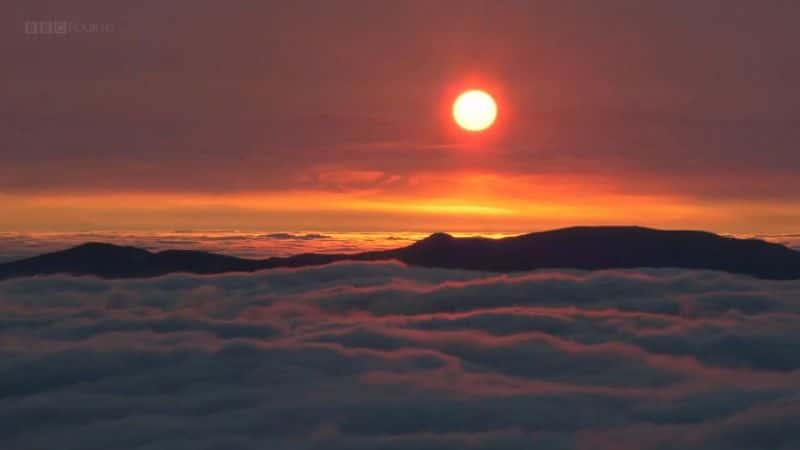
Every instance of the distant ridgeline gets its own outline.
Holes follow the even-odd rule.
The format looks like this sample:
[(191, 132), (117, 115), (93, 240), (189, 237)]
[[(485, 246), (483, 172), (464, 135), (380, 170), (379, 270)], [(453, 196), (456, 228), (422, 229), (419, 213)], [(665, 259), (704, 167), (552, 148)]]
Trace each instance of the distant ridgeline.
[(65, 250), (0, 265), (0, 279), (60, 273), (76, 275), (92, 275), (105, 278), (153, 277), (173, 273), (215, 274), (230, 272), (245, 272), (284, 267), (299, 267), (325, 264), (340, 261), (364, 261), (397, 260), (407, 264), (429, 267), (504, 272), (552, 268), (591, 270), (631, 268), (673, 268), (715, 270), (774, 280), (800, 279), (800, 253), (781, 245), (754, 239), (737, 239), (699, 231), (666, 231), (635, 227), (574, 227), (498, 239), (476, 237), (458, 238), (439, 232), (404, 248), (352, 254), (301, 254), (288, 257), (276, 257), (260, 260), (240, 258), (198, 251), (174, 250), (152, 252), (142, 249), (102, 243), (89, 243)]

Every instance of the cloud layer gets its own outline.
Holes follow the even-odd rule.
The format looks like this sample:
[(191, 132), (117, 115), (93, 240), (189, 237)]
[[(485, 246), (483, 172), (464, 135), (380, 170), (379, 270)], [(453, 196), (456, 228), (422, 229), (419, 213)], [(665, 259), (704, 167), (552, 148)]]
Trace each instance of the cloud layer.
[(407, 245), (425, 237), (425, 233), (402, 232), (396, 233), (366, 232), (265, 232), (228, 230), (180, 231), (97, 231), (75, 232), (0, 232), (0, 263), (20, 259), (75, 246), (88, 242), (107, 242), (119, 245), (130, 245), (155, 251), (181, 249), (207, 251), (248, 258), (266, 258), (276, 256), (287, 256), (302, 253), (348, 253), (395, 248)]
[(106, 281), (89, 278), (41, 277), (0, 282), (0, 443), (3, 448), (160, 449), (453, 449), (791, 449), (800, 447), (800, 282), (769, 282), (711, 272), (664, 270), (584, 272), (548, 271), (509, 275), (411, 268), (392, 263), (348, 263), (298, 270), (277, 270), (245, 275), (172, 276), (148, 280)]

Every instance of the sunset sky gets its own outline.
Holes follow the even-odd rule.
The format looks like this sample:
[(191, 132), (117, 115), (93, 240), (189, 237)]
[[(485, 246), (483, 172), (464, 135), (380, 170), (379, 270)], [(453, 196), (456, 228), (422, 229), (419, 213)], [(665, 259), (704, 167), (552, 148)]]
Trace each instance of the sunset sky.
[(798, 450), (800, 439), (800, 0), (0, 0), (0, 450), (522, 450)]
[[(579, 224), (635, 224), (669, 228), (698, 228), (731, 233), (786, 233), (800, 231), (800, 67), (796, 5), (793, 1), (672, 1), (668, 2), (472, 1), (129, 2), (99, 1), (15, 1), (2, 4), (0, 110), (0, 231), (239, 229), (366, 231), (525, 231)], [(457, 94), (472, 87), (485, 90), (497, 99), (498, 119), (486, 132), (472, 133), (457, 128), (450, 113)], [(26, 35), (26, 21), (64, 20), (79, 27), (63, 35)]]

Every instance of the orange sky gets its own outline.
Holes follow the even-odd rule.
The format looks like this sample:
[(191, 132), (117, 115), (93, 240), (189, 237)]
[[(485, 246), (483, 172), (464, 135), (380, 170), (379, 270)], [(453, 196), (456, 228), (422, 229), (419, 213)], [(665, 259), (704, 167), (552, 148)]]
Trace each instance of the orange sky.
[[(0, 220), (0, 229), (43, 231), (103, 230), (228, 229), (234, 230), (425, 231), (439, 230), (485, 232), (497, 231), (520, 232), (579, 224), (635, 224), (666, 228), (701, 228), (730, 233), (779, 233), (792, 228), (796, 218), (785, 212), (800, 210), (800, 205), (770, 204), (732, 200), (727, 203), (711, 204), (687, 197), (663, 195), (633, 195), (620, 192), (598, 180), (568, 180), (563, 178), (522, 176), (508, 177), (490, 173), (459, 173), (444, 177), (437, 174), (416, 174), (409, 183), (414, 189), (366, 188), (341, 192), (302, 190), (225, 194), (151, 193), (95, 193), (16, 195), (0, 196), (0, 207), (9, 213)], [(365, 173), (339, 173), (335, 176), (370, 184), (373, 177)]]

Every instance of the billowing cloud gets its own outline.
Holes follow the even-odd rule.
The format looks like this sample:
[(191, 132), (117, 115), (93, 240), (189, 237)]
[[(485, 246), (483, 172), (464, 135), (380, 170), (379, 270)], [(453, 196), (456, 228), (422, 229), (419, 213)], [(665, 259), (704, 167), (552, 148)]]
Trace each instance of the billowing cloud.
[(396, 263), (344, 263), (314, 268), (216, 276), (175, 275), (147, 280), (108, 280), (55, 276), (10, 280), (0, 283), (0, 438), (3, 448), (164, 449), (270, 448), (275, 449), (519, 449), (791, 449), (799, 447), (800, 283), (764, 281), (713, 272), (669, 270), (581, 271), (542, 271), (506, 275), (409, 267)]

